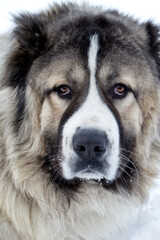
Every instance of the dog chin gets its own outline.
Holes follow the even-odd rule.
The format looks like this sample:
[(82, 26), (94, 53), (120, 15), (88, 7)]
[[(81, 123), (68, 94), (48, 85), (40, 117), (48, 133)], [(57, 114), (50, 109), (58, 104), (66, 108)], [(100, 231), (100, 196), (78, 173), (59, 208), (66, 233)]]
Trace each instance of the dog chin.
[(81, 181), (94, 180), (98, 182), (105, 181), (106, 183), (108, 182), (112, 182), (116, 179), (117, 171), (114, 172), (108, 169), (108, 171), (106, 171), (106, 174), (104, 174), (101, 172), (91, 169), (86, 169), (79, 171), (76, 173), (72, 171), (71, 171), (70, 167), (67, 166), (69, 165), (64, 163), (62, 167), (63, 171), (63, 178), (67, 180), (80, 179)]
[(70, 174), (70, 177), (66, 176), (64, 177), (68, 180), (76, 179), (75, 178), (80, 180), (82, 182), (97, 183), (101, 185), (105, 184), (105, 185), (107, 184), (108, 185), (114, 181), (113, 177), (111, 180), (109, 176), (108, 177), (103, 174), (99, 172), (83, 171), (81, 171), (75, 174)]

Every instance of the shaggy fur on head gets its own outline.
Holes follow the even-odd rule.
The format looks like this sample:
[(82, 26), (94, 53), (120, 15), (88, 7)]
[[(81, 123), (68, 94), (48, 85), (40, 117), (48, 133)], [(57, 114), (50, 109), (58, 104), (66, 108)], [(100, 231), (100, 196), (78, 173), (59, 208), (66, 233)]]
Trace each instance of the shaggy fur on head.
[[(20, 14), (14, 18), (16, 26), (11, 33), (0, 36), (0, 199), (0, 240), (111, 240), (114, 233), (126, 225), (146, 198), (153, 181), (157, 174), (160, 154), (159, 125), (160, 87), (159, 28), (150, 22), (141, 24), (129, 17), (122, 15), (116, 11), (104, 11), (99, 8), (70, 4), (66, 5), (55, 5), (47, 11), (36, 14)], [(97, 126), (107, 135), (108, 153), (113, 158), (114, 145), (118, 151), (117, 162), (107, 162), (103, 169), (112, 167), (115, 173), (101, 177), (91, 177), (91, 172), (81, 178), (73, 168), (79, 160), (73, 153), (72, 139), (82, 125), (89, 128)], [(125, 95), (117, 97), (116, 87), (118, 83), (126, 89)], [(70, 87), (67, 97), (63, 95), (66, 90), (63, 85)], [(97, 94), (94, 98), (90, 101), (93, 92)], [(92, 108), (87, 111), (90, 103)], [(92, 117), (86, 119), (91, 113)], [(109, 126), (115, 126), (116, 130)], [(71, 177), (71, 173), (76, 175)]]

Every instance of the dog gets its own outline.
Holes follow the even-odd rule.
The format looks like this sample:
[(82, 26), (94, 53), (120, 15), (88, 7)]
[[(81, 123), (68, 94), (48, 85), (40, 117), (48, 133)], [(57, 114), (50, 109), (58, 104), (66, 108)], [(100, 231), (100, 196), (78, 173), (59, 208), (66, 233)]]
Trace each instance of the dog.
[(159, 122), (160, 90), (159, 27), (150, 22), (141, 23), (116, 11), (70, 3), (59, 5), (55, 4), (49, 10), (35, 14), (23, 13), (14, 17), (15, 26), (12, 31), (0, 36), (0, 168), (0, 240), (111, 240), (114, 234), (125, 227), (131, 221), (131, 217), (144, 202), (158, 172), (160, 143), (159, 138)]

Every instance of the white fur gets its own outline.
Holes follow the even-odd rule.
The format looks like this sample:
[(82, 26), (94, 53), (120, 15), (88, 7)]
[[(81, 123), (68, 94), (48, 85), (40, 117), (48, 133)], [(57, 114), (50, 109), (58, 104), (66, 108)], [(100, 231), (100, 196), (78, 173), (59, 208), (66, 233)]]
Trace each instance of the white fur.
[(106, 149), (105, 155), (106, 161), (110, 164), (109, 170), (106, 176), (101, 174), (96, 174), (98, 175), (92, 174), (80, 173), (76, 175), (76, 177), (84, 178), (88, 179), (93, 178), (99, 179), (104, 177), (109, 180), (113, 180), (116, 174), (118, 166), (119, 158), (119, 130), (117, 122), (112, 112), (107, 106), (107, 104), (103, 102), (99, 94), (96, 84), (97, 55), (98, 51), (98, 36), (94, 35), (90, 40), (90, 44), (88, 56), (88, 65), (90, 72), (90, 87), (88, 95), (85, 101), (81, 107), (71, 116), (64, 126), (63, 133), (63, 144), (62, 144), (64, 159), (62, 165), (64, 177), (68, 179), (72, 179), (75, 175), (73, 174), (71, 169), (76, 155), (73, 149), (72, 144), (72, 139), (75, 133), (77, 128), (85, 129), (94, 128), (106, 132), (111, 148), (109, 153)]

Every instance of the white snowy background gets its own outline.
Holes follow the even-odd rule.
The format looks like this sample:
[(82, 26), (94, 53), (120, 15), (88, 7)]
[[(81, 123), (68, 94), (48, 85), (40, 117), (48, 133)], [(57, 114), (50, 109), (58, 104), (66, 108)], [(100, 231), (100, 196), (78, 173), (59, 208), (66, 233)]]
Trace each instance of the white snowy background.
[[(145, 204), (139, 214), (138, 222), (134, 223), (124, 232), (115, 239), (118, 240), (160, 240), (160, 177), (156, 181), (155, 188), (151, 189), (148, 202)], [(160, 24), (160, 0), (154, 0), (150, 1), (144, 0), (136, 0), (132, 1), (126, 0), (91, 0), (89, 1), (93, 5), (100, 5), (106, 8), (117, 9), (124, 13), (128, 13), (132, 16), (137, 17), (140, 21), (144, 21), (149, 19), (158, 24)], [(36, 12), (42, 9), (46, 8), (55, 1), (51, 0), (0, 0), (0, 33), (6, 32), (13, 27), (12, 19), (11, 14), (23, 11), (27, 11)], [(82, 0), (77, 0), (78, 3), (82, 3)], [(56, 0), (56, 2), (62, 2), (61, 0)], [(64, 0), (63, 2), (67, 2), (67, 0)]]

